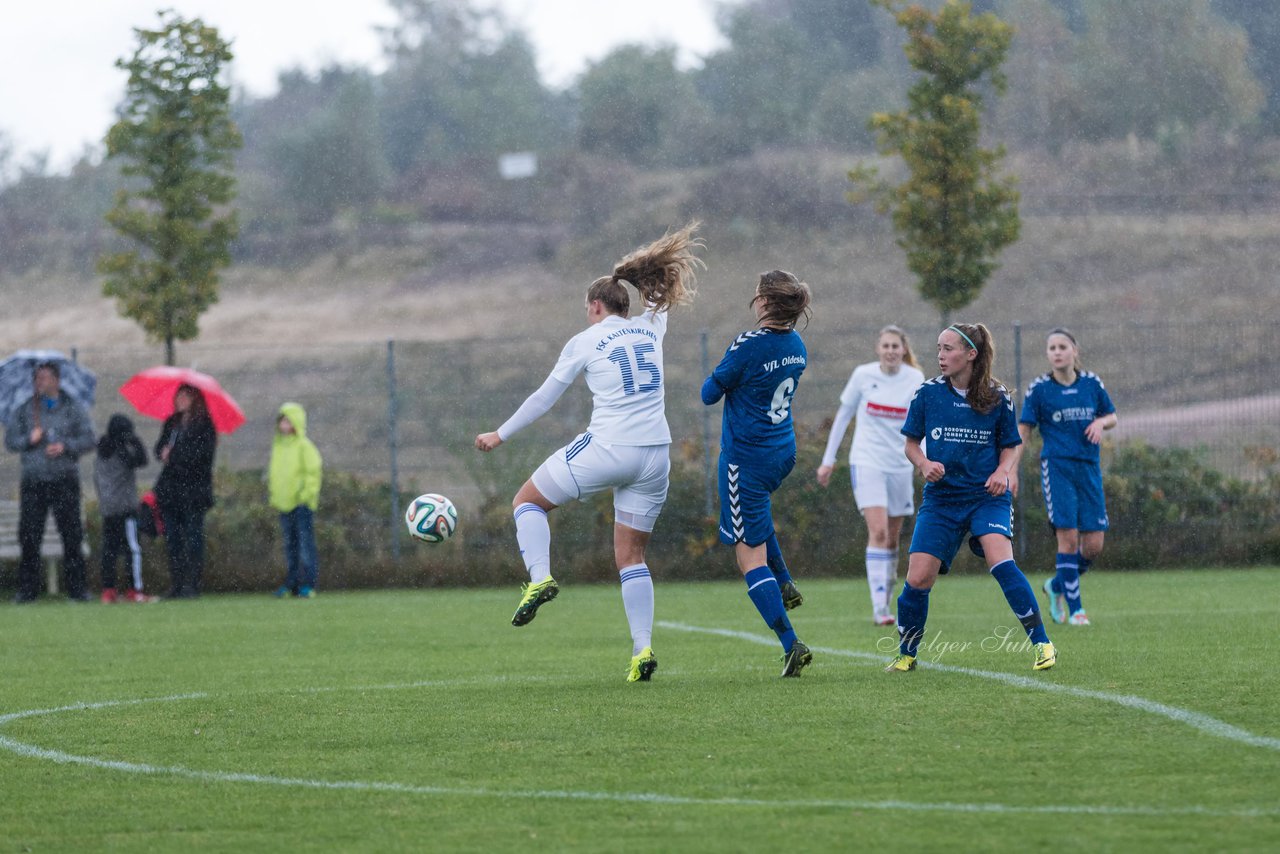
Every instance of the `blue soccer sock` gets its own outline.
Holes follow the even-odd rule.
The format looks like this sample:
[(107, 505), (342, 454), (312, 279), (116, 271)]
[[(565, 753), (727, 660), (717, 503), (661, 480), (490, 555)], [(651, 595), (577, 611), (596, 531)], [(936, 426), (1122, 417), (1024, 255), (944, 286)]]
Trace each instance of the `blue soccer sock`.
[(1082, 575), (1087, 572), (1092, 565), (1093, 561), (1083, 556), (1083, 552), (1077, 552), (1079, 568), (1079, 573)]
[(897, 618), (900, 641), (899, 650), (901, 654), (915, 656), (924, 634), (928, 611), (930, 589), (916, 588), (904, 581), (903, 587), (897, 601)]
[(768, 566), (760, 566), (745, 573), (744, 580), (748, 588), (748, 595), (769, 628), (773, 630), (778, 637), (785, 653), (790, 651), (796, 639), (796, 635), (787, 617), (780, 590), (779, 583)]
[(1055, 574), (1050, 581), (1050, 588), (1054, 594), (1060, 595), (1064, 595), (1063, 584), (1063, 577), (1062, 568), (1064, 558), (1070, 558), (1071, 556), (1060, 553), (1056, 553), (1055, 558)]
[(1082, 609), (1080, 582), (1080, 569), (1078, 553), (1058, 553), (1056, 557), (1058, 588), (1054, 592), (1061, 592), (1065, 597), (1068, 607), (1069, 613), (1073, 614)]
[(1034, 593), (1030, 584), (1014, 560), (1010, 559), (991, 567), (990, 572), (1000, 585), (1008, 603), (1033, 643), (1046, 643), (1048, 639)]
[(771, 535), (765, 543), (766, 547), (767, 565), (780, 585), (784, 583), (792, 581), (775, 533)]

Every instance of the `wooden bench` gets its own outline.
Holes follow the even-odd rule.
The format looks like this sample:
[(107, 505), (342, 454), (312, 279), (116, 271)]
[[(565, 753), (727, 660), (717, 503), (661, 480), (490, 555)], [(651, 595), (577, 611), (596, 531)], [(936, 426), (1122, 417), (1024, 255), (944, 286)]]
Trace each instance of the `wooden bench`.
[[(22, 554), (18, 536), (18, 530), (20, 510), (19, 502), (10, 500), (0, 500), (0, 560), (17, 562)], [(59, 593), (60, 560), (63, 556), (63, 544), (51, 512), (46, 519), (45, 533), (41, 548), (41, 557), (46, 563), (47, 590), (51, 594)], [(91, 555), (86, 536), (81, 549), (86, 558)]]

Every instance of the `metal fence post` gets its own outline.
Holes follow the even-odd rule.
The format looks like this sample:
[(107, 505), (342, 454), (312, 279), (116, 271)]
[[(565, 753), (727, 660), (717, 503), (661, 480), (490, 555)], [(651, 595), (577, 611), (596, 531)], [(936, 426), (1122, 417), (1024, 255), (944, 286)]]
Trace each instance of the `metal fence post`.
[(386, 364), (388, 388), (388, 439), (390, 470), (390, 523), (389, 532), (392, 558), (398, 562), (401, 555), (399, 531), (400, 510), (399, 505), (397, 455), (397, 402), (395, 364), (394, 339), (387, 341), (387, 360)]
[[(1023, 390), (1021, 321), (1013, 321), (1015, 380), (1015, 386), (1012, 397), (1016, 410), (1020, 409), (1022, 389)], [(1024, 514), (1023, 496), (1024, 491), (1020, 488), (1015, 499), (1016, 518), (1019, 524), (1023, 524)], [(1017, 537), (1018, 549), (1018, 560), (1020, 564), (1025, 564), (1027, 549), (1027, 539), (1025, 535)], [(1020, 459), (1019, 468), (1019, 483), (1021, 483), (1022, 472), (1025, 468)]]
[[(714, 518), (714, 503), (715, 487), (711, 443), (711, 408), (704, 406), (702, 410), (702, 421), (704, 445), (704, 511), (707, 518)], [(708, 341), (709, 333), (708, 329), (702, 328), (700, 334), (702, 373), (704, 377), (710, 374)]]

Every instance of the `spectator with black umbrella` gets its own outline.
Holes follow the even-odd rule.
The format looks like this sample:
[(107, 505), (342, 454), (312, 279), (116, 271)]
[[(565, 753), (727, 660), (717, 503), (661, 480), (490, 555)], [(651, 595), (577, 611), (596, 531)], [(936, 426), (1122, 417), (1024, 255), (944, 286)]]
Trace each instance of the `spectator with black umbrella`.
[(32, 372), (33, 394), (9, 414), (6, 425), (5, 443), (8, 450), (21, 455), (19, 538), (21, 550), (18, 591), (13, 601), (20, 604), (34, 601), (39, 596), (39, 563), (47, 516), (52, 511), (63, 544), (63, 564), (67, 594), (72, 601), (86, 601), (92, 598), (86, 587), (85, 559), (82, 551), (83, 535), (79, 457), (95, 448), (95, 436), (90, 418), (84, 407), (60, 388), (60, 363), (48, 361), (36, 364)]

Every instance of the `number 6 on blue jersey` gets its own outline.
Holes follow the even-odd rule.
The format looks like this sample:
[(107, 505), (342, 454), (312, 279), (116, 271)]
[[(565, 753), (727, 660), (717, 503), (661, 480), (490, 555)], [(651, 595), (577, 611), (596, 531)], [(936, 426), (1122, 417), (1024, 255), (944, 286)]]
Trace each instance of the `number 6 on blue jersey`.
[(768, 414), (774, 426), (787, 419), (796, 388), (796, 382), (794, 378), (788, 377), (777, 387), (773, 395)]

